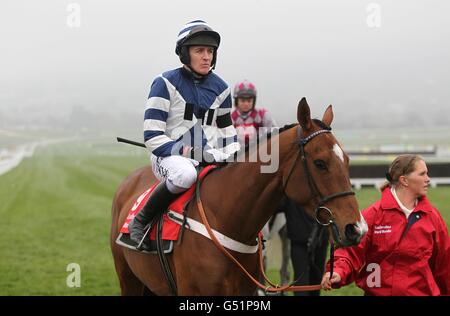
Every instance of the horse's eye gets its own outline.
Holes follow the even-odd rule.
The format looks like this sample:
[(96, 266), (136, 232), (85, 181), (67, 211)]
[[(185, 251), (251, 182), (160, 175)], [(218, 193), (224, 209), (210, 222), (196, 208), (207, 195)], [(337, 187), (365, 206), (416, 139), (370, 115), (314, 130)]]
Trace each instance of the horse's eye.
[(327, 166), (325, 162), (323, 160), (317, 159), (319, 160), (315, 160), (314, 163), (317, 168), (321, 170), (327, 170)]

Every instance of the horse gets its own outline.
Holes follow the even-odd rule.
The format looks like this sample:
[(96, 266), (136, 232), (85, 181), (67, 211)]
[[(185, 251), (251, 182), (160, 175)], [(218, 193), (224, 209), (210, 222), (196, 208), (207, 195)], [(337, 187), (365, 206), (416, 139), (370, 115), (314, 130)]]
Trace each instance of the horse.
[[(230, 162), (211, 173), (204, 179), (199, 191), (202, 198), (204, 211), (211, 227), (228, 237), (248, 245), (255, 245), (258, 234), (274, 212), (283, 195), (304, 206), (307, 212), (330, 230), (330, 237), (338, 247), (357, 245), (367, 230), (367, 226), (359, 210), (349, 178), (349, 159), (332, 133), (330, 127), (334, 116), (331, 104), (325, 111), (321, 120), (311, 118), (310, 107), (303, 97), (297, 107), (297, 123), (283, 129), (258, 146), (266, 143), (270, 153), (277, 145), (278, 151), (278, 169), (274, 172), (260, 172), (265, 163), (258, 157), (256, 162)], [(235, 264), (221, 252), (211, 240), (187, 229), (180, 244), (174, 245), (173, 252), (167, 257), (177, 288), (177, 295), (227, 296), (232, 295), (255, 295), (257, 287)], [(150, 255), (117, 245), (115, 241), (130, 209), (140, 194), (148, 189), (152, 173), (150, 166), (145, 166), (130, 174), (119, 186), (113, 199), (110, 241), (116, 271), (119, 279), (122, 295), (172, 295), (171, 287), (166, 281), (157, 256)], [(231, 251), (234, 256), (249, 273), (257, 277), (260, 265), (257, 253), (248, 254)], [(192, 201), (186, 206), (188, 216), (200, 222), (199, 205)]]

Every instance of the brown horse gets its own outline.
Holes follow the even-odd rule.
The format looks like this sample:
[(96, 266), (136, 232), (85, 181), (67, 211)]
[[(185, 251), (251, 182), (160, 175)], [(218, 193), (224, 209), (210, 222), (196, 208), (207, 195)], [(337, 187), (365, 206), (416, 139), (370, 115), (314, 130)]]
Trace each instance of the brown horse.
[[(233, 239), (248, 245), (254, 245), (259, 231), (273, 214), (284, 194), (305, 208), (312, 216), (325, 224), (330, 223), (331, 236), (339, 247), (358, 244), (366, 229), (366, 225), (359, 211), (357, 201), (352, 192), (349, 177), (349, 160), (328, 128), (333, 120), (333, 114), (331, 106), (327, 108), (321, 121), (311, 119), (309, 107), (304, 97), (298, 105), (297, 114), (298, 124), (273, 135), (266, 143), (270, 151), (273, 146), (279, 147), (278, 168), (274, 173), (262, 173), (261, 168), (264, 163), (259, 160), (255, 163), (241, 162), (233, 162), (213, 172), (204, 179), (200, 191), (207, 218), (212, 228)], [(211, 240), (187, 229), (180, 245), (174, 245), (173, 253), (167, 256), (178, 290), (178, 295), (253, 295), (256, 291), (256, 287), (232, 261), (221, 253)], [(111, 247), (121, 288), (122, 295), (141, 295), (147, 290), (156, 295), (171, 295), (170, 287), (166, 281), (157, 256), (142, 253), (117, 245), (115, 241), (128, 212), (139, 195), (147, 189), (153, 176), (150, 167), (143, 167), (127, 177), (117, 190), (112, 207)], [(231, 251), (234, 255), (249, 272), (257, 276), (259, 267), (258, 254), (245, 254)], [(189, 217), (201, 222), (197, 204), (192, 202), (187, 206)]]

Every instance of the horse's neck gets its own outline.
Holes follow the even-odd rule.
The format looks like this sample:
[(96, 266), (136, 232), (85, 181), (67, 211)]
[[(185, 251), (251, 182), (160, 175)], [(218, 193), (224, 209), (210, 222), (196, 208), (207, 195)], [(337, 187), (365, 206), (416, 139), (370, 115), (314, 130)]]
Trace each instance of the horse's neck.
[[(278, 145), (278, 140), (280, 152), (278, 156), (271, 159), (279, 159), (279, 165), (276, 171), (271, 173), (264, 173), (261, 171), (262, 161), (248, 163), (242, 162), (232, 163), (225, 168), (212, 174), (207, 187), (221, 187), (220, 192), (211, 192), (208, 194), (215, 194), (216, 198), (207, 200), (208, 207), (215, 215), (216, 228), (223, 229), (223, 233), (229, 233), (231, 237), (239, 237), (240, 241), (250, 241), (254, 239), (258, 233), (276, 210), (283, 196), (282, 173), (292, 159), (292, 147), (289, 143), (289, 135), (282, 138), (278, 136), (270, 143)], [(291, 134), (291, 130), (284, 133)]]

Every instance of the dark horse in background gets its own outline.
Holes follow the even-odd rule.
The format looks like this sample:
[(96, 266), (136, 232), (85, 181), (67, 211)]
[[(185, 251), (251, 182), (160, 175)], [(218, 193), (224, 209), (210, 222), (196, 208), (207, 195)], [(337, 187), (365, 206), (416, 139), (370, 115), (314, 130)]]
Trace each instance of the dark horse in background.
[[(204, 179), (200, 190), (206, 215), (212, 228), (233, 239), (248, 245), (255, 245), (257, 236), (265, 224), (273, 214), (278, 204), (284, 195), (303, 206), (310, 215), (322, 221), (332, 220), (333, 225), (329, 225), (330, 234), (337, 246), (348, 246), (358, 244), (367, 229), (356, 199), (352, 194), (349, 176), (349, 160), (328, 128), (333, 120), (333, 112), (331, 106), (327, 108), (321, 121), (311, 119), (310, 109), (304, 97), (299, 103), (297, 110), (298, 123), (273, 136), (267, 143), (267, 147), (279, 146), (279, 166), (275, 173), (261, 173), (261, 167), (264, 163), (259, 160), (255, 163), (241, 162), (233, 162), (213, 172)], [(254, 295), (257, 288), (236, 265), (217, 248), (212, 241), (190, 230), (186, 230), (180, 245), (174, 245), (173, 253), (167, 257), (175, 279), (179, 295)], [(138, 196), (147, 189), (153, 176), (149, 165), (134, 172), (121, 183), (115, 195), (112, 208), (111, 245), (116, 270), (119, 278), (122, 295), (142, 295), (146, 290), (156, 295), (171, 295), (170, 287), (166, 281), (157, 256), (142, 253), (117, 245), (115, 241), (130, 209)], [(253, 276), (258, 276), (259, 260), (258, 254), (246, 254), (230, 251)], [(192, 202), (187, 205), (189, 217), (201, 222), (197, 204)], [(318, 205), (322, 205), (325, 212), (319, 213)]]

